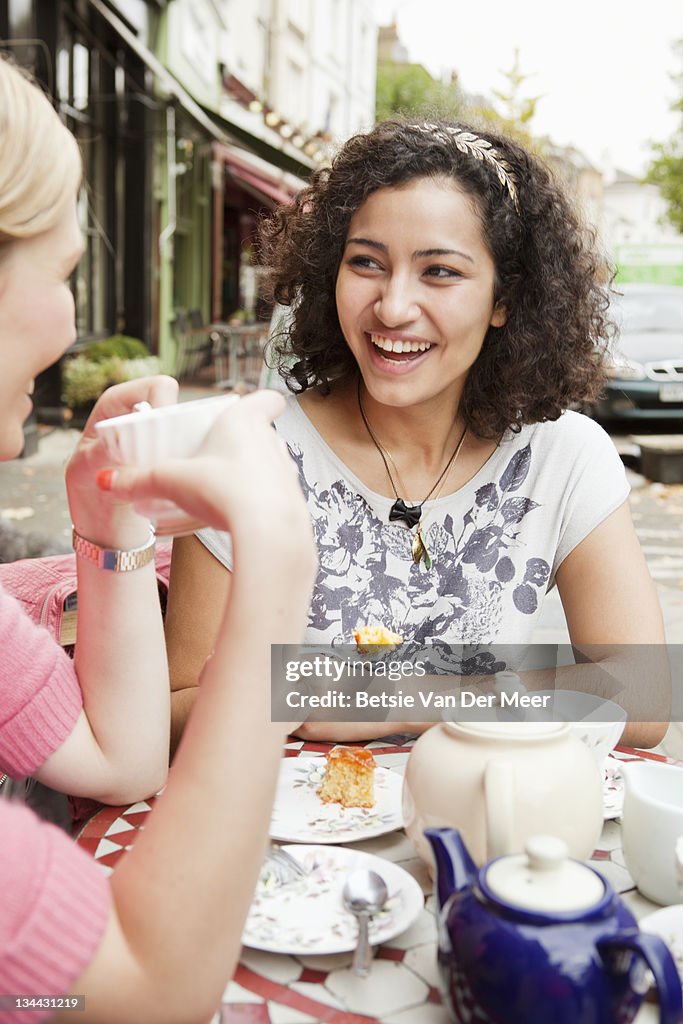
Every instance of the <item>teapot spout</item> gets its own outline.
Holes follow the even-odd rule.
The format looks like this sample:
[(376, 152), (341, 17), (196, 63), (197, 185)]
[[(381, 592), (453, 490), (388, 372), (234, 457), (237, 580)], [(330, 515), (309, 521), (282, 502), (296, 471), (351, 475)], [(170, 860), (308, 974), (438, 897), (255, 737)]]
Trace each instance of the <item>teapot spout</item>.
[(458, 892), (471, 886), (477, 876), (477, 868), (458, 831), (451, 828), (432, 828), (424, 830), (424, 834), (431, 846), (435, 858), (436, 868), (437, 895), (440, 909), (444, 906), (448, 899), (454, 892)]

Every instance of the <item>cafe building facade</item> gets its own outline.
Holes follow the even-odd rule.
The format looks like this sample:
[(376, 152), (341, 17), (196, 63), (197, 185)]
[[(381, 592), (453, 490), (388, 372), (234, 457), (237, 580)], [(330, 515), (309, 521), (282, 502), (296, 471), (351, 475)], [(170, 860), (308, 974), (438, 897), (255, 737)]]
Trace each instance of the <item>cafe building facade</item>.
[[(84, 162), (84, 184), (78, 201), (87, 250), (72, 282), (77, 306), (78, 348), (118, 332), (142, 339), (170, 373), (177, 369), (179, 315), (193, 311), (203, 323), (228, 320), (234, 313), (264, 319), (269, 312), (261, 290), (256, 230), (259, 218), (279, 203), (289, 201), (328, 158), (334, 141), (373, 124), (376, 32), (371, 0), (336, 0), (332, 5), (285, 0), (77, 0), (0, 0), (0, 47), (33, 72), (53, 100), (62, 118), (79, 140)], [(54, 368), (38, 384), (38, 406), (59, 403), (59, 368)]]
[[(90, 341), (121, 333), (142, 339), (170, 373), (175, 370), (179, 339), (175, 326), (179, 315), (194, 310), (204, 322), (227, 319), (243, 305), (243, 280), (254, 280), (245, 270), (255, 258), (254, 242), (257, 219), (279, 202), (291, 200), (318, 162), (268, 127), (263, 113), (247, 109), (251, 100), (222, 62), (220, 50), (229, 6), (203, 0), (0, 0), (0, 47), (34, 74), (79, 142), (84, 162), (84, 181), (79, 198), (79, 212), (86, 243), (84, 257), (74, 276), (78, 334), (74, 352)], [(60, 373), (55, 366), (37, 382), (37, 407), (60, 405)], [(253, 315), (265, 316), (266, 310), (252, 306)]]

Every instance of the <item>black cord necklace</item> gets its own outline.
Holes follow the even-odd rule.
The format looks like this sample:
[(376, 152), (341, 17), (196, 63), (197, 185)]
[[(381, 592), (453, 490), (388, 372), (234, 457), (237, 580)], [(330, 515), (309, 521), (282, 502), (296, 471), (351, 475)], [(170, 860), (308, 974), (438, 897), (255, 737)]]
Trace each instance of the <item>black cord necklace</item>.
[(452, 454), (441, 473), (428, 493), (418, 504), (410, 506), (399, 495), (386, 456), (388, 455), (393, 463), (389, 452), (385, 450), (372, 431), (363, 408), (361, 397), (361, 382), (359, 378), (357, 393), (358, 406), (364, 424), (370, 438), (381, 457), (396, 500), (392, 505), (389, 514), (390, 521), (404, 521), (409, 529), (418, 525), (418, 535), (420, 531), (419, 526), (424, 504), (438, 488), (456, 459), (462, 446), (467, 429), (465, 427)]

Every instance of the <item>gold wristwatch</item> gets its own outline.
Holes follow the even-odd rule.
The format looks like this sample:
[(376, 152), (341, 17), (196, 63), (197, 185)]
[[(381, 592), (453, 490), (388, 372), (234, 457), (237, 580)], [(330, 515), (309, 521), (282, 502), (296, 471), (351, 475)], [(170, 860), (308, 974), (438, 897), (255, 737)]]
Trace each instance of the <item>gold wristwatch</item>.
[(150, 539), (143, 545), (137, 548), (126, 550), (105, 548), (81, 536), (73, 528), (72, 537), (73, 547), (76, 555), (92, 562), (99, 568), (116, 572), (127, 572), (141, 568), (149, 564), (154, 559), (156, 536), (151, 532)]

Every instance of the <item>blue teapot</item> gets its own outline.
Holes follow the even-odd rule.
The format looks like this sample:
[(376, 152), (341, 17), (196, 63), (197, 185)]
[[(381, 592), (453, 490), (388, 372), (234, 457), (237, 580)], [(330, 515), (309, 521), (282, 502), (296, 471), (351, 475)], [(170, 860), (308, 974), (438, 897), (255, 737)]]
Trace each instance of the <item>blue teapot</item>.
[(660, 1024), (682, 1024), (683, 999), (678, 972), (668, 947), (657, 936), (640, 933), (634, 916), (597, 870), (569, 857), (565, 842), (552, 836), (535, 836), (528, 840), (525, 853), (501, 857), (478, 870), (457, 829), (437, 828), (424, 831), (434, 856), (439, 907), (439, 964), (445, 1001), (453, 1020), (462, 1024), (628, 1024), (635, 1018), (648, 986), (647, 967), (654, 975), (660, 1002)]

